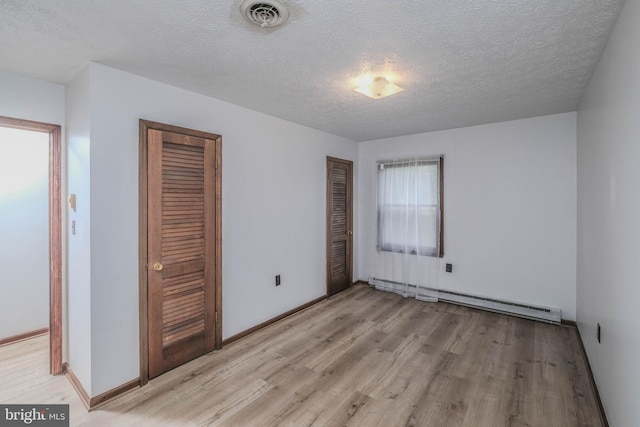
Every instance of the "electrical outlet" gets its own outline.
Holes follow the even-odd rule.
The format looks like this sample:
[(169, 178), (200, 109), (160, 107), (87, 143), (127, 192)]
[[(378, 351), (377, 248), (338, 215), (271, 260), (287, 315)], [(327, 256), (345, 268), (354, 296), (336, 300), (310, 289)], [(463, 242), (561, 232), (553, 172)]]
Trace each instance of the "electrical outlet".
[(601, 341), (601, 327), (599, 323), (597, 325), (597, 340), (599, 344)]
[(448, 263), (446, 265), (446, 272), (451, 273), (452, 271), (452, 264)]
[(275, 276), (275, 286), (279, 286), (281, 283), (281, 277), (279, 274)]

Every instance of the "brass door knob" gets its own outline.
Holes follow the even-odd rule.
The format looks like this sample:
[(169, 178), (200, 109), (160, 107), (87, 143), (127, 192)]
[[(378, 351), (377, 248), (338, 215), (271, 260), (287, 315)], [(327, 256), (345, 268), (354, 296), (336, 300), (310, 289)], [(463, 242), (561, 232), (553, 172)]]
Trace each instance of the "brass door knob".
[(161, 271), (163, 268), (163, 264), (160, 262), (154, 262), (153, 266), (152, 267), (154, 271)]

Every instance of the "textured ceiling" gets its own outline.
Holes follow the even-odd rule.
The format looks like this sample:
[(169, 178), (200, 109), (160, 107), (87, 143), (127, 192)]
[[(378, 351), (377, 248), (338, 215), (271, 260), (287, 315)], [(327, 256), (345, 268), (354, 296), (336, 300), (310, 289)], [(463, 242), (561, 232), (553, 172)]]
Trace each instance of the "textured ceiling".
[[(266, 30), (246, 22), (239, 12), (240, 0), (221, 1), (207, 0), (1, 0), (0, 5), (0, 68), (55, 82), (66, 84), (91, 60), (358, 141), (571, 111), (576, 109), (624, 0), (289, 0), (290, 20), (281, 27)], [(388, 98), (373, 100), (354, 91), (357, 76), (366, 72), (390, 75), (405, 91)]]

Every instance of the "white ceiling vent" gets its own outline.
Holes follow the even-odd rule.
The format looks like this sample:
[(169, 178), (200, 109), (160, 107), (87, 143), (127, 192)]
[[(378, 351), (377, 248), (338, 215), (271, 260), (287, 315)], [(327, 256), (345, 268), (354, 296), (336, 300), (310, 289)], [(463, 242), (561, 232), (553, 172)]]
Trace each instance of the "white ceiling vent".
[(280, 25), (286, 21), (289, 16), (289, 12), (285, 6), (278, 0), (244, 0), (241, 5), (240, 9), (243, 15), (248, 21), (264, 28), (269, 27), (274, 27)]

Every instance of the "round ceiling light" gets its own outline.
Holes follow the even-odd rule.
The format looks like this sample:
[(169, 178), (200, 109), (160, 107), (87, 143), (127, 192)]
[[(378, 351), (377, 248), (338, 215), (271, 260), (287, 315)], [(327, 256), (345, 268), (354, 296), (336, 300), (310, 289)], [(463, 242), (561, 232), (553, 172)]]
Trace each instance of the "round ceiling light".
[(285, 6), (278, 0), (244, 0), (240, 6), (240, 9), (243, 15), (248, 21), (264, 28), (269, 27), (274, 27), (282, 24), (289, 18), (289, 12)]

